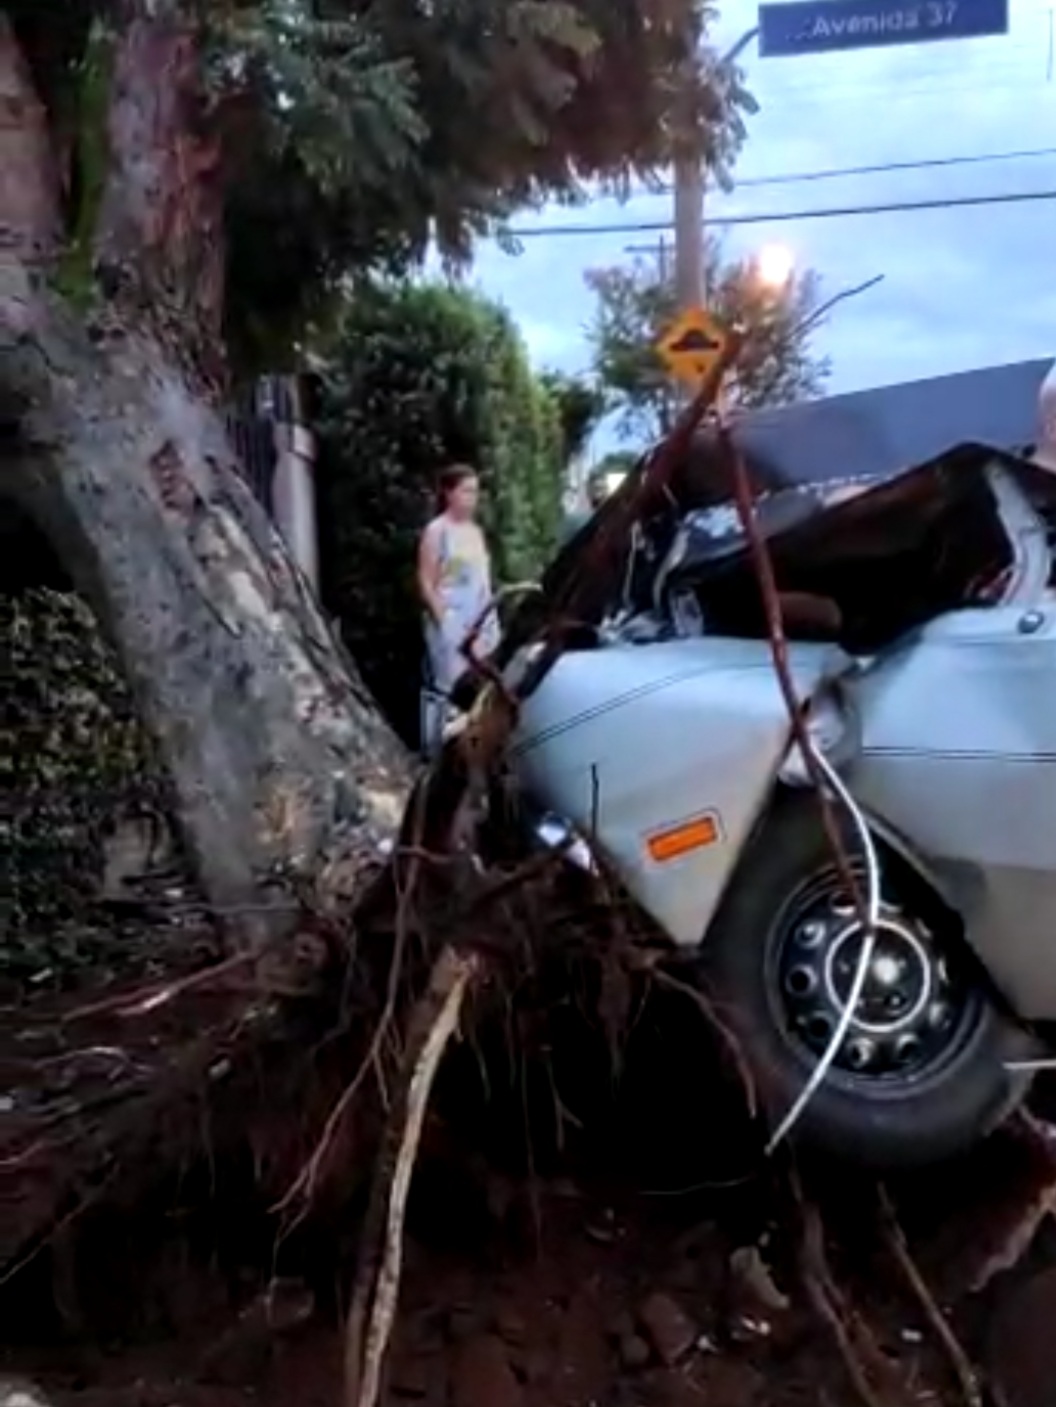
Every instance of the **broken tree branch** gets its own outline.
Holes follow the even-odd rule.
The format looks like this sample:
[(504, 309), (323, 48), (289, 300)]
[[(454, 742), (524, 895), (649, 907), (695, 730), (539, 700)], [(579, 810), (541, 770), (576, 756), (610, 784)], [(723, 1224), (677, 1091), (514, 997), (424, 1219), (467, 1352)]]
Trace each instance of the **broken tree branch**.
[(720, 423), (719, 442), (729, 467), (737, 510), (748, 547), (765, 611), (768, 641), (775, 673), (787, 710), (794, 740), (800, 751), (818, 799), (822, 820), (838, 874), (855, 908), (863, 934), (870, 930), (865, 899), (844, 846), (828, 783), (818, 761), (806, 727), (806, 702), (798, 698), (790, 662), (780, 593), (769, 548), (757, 522), (748, 472), (744, 459), (726, 424)]
[(457, 1026), (466, 992), (481, 968), (478, 955), (459, 953), (449, 947), (442, 951), (433, 969), (427, 990), (412, 1013), (401, 1087), (402, 1098), (395, 1103), (387, 1121), (376, 1168), (346, 1332), (345, 1355), (345, 1407), (377, 1407), (381, 1377), (397, 1305), (402, 1261), (403, 1227), (406, 1203), (430, 1093), (442, 1056)]

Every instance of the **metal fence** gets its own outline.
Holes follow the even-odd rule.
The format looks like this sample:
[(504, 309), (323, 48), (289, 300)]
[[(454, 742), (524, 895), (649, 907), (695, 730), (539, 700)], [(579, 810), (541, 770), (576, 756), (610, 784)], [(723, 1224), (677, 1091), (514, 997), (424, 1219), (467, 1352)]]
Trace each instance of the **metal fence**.
[(307, 397), (303, 377), (271, 375), (259, 378), (250, 393), (231, 409), (227, 417), (228, 431), (247, 480), (256, 496), (271, 516), (275, 517), (274, 479), (278, 461), (277, 426), (293, 427), (304, 423)]
[(277, 452), (274, 420), (266, 415), (244, 410), (234, 410), (227, 417), (228, 431), (242, 467), (244, 475), (252, 490), (270, 516), (274, 516), (274, 478), (277, 462)]

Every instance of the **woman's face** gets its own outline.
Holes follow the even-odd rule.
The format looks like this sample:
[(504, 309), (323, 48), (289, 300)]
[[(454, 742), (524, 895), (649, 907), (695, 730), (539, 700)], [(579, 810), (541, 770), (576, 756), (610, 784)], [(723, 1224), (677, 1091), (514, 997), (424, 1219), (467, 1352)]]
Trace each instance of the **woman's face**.
[(449, 491), (447, 503), (448, 511), (454, 518), (471, 520), (475, 515), (479, 504), (480, 490), (479, 481), (476, 475), (467, 475)]

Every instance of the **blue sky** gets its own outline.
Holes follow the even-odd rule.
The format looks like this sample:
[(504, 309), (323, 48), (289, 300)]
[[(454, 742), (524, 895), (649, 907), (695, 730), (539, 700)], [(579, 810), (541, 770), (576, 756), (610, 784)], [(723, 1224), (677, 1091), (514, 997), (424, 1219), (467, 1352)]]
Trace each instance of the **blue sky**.
[[(1056, 201), (733, 227), (726, 235), (726, 249), (735, 256), (776, 240), (791, 246), (800, 264), (818, 270), (828, 296), (883, 273), (879, 287), (839, 306), (816, 338), (816, 348), (833, 359), (832, 391), (848, 390), (1000, 362), (1056, 354), (1056, 207)], [(741, 60), (759, 105), (734, 177), (755, 179), (829, 168), (1056, 147), (1056, 77), (1051, 73), (1050, 12), (1044, 0), (1012, 0), (1009, 36), (805, 57), (761, 59), (752, 45)], [(519, 323), (536, 362), (573, 371), (585, 369), (589, 358), (585, 329), (592, 311), (583, 271), (628, 259), (627, 244), (656, 241), (648, 234), (532, 238), (518, 257), (482, 245), (471, 278), (482, 290), (506, 304)], [(709, 196), (708, 211), (715, 216), (1056, 188), (1056, 155), (919, 171), (894, 172), (778, 185), (753, 185)], [(581, 208), (544, 210), (517, 221), (523, 227), (661, 220), (669, 214), (669, 197), (645, 193), (623, 204), (601, 199)], [(756, 6), (748, 0), (726, 4), (711, 37), (724, 50), (756, 23)]]

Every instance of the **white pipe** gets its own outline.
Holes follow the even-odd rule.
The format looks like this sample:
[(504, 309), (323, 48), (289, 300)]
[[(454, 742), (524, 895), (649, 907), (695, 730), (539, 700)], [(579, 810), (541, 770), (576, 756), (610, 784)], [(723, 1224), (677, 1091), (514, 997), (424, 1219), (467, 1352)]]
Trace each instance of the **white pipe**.
[(828, 785), (848, 813), (860, 841), (866, 868), (866, 931), (850, 991), (833, 1035), (805, 1086), (770, 1139), (765, 1152), (768, 1157), (789, 1134), (828, 1074), (853, 1020), (864, 986), (875, 948), (881, 896), (881, 880), (879, 860), (868, 823), (853, 797), (835, 770), (814, 746), (808, 735), (805, 740)]

